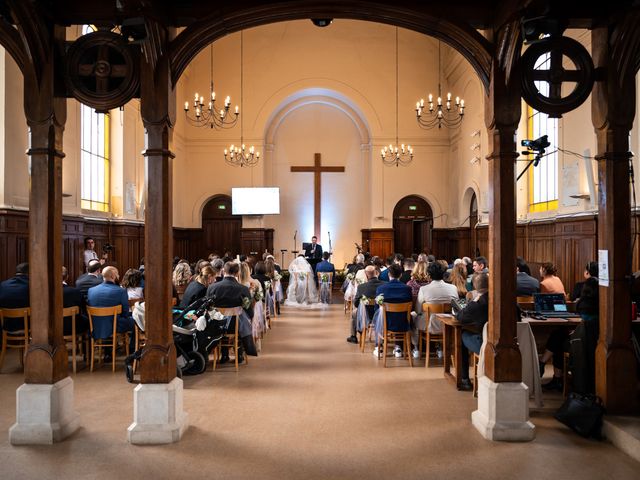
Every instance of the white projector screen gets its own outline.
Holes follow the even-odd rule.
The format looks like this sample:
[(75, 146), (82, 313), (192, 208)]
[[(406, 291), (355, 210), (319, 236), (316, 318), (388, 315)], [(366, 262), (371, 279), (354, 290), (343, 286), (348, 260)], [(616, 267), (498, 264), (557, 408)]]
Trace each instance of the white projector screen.
[(266, 188), (232, 188), (232, 215), (255, 215), (276, 214), (280, 214), (279, 188), (275, 187), (270, 187)]

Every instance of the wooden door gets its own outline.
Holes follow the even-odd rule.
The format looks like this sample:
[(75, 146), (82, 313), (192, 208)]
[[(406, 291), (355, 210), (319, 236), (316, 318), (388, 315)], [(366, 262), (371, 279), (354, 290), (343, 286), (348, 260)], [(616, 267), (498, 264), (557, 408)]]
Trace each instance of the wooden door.
[(422, 198), (416, 195), (410, 195), (400, 200), (394, 209), (393, 216), (394, 240), (394, 251), (410, 257), (413, 253), (430, 252), (432, 244), (433, 216), (431, 208), (427, 202)]
[(202, 217), (203, 234), (204, 254), (215, 253), (222, 255), (226, 252), (231, 252), (233, 256), (241, 253), (241, 239), (240, 235), (242, 224), (242, 220), (241, 216), (233, 216), (231, 213), (231, 198), (226, 195), (217, 195), (210, 200), (204, 207)]

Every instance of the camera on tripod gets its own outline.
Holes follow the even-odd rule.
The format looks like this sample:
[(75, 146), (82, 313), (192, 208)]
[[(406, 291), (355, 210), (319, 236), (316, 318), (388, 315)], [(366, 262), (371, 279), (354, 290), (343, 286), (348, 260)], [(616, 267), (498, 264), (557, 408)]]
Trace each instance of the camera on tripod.
[(108, 243), (107, 243), (103, 245), (103, 253), (108, 253), (113, 251), (115, 247), (112, 245)]
[(544, 153), (544, 149), (550, 146), (550, 142), (548, 141), (548, 137), (549, 136), (545, 135), (535, 140), (522, 140), (521, 145), (525, 147), (538, 153)]

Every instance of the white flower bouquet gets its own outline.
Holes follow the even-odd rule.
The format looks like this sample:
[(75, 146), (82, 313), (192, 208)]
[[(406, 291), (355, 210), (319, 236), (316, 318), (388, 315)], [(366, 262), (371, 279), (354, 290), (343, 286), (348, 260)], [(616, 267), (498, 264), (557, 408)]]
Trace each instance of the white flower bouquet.
[(381, 305), (384, 303), (384, 296), (381, 294), (377, 296), (376, 295), (375, 300), (376, 304)]
[(361, 303), (366, 306), (370, 304), (371, 301), (372, 300), (365, 296), (362, 296), (360, 299), (360, 303)]

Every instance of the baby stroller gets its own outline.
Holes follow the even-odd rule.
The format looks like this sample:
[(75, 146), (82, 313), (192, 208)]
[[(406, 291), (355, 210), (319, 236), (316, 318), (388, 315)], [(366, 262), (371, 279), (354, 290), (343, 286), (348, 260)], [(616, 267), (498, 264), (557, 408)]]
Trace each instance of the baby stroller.
[[(219, 314), (214, 314), (215, 319), (211, 317), (212, 300), (204, 297), (195, 301), (184, 309), (174, 309), (173, 318), (173, 338), (176, 350), (177, 360), (177, 376), (199, 374), (205, 372), (208, 356), (213, 349), (224, 335), (230, 320), (223, 317)], [(141, 348), (125, 359), (125, 370), (127, 379), (131, 384), (134, 380), (133, 362), (140, 359), (142, 355)], [(144, 319), (145, 314), (144, 303), (137, 303), (133, 312), (133, 317), (139, 329), (144, 332), (145, 324)]]

